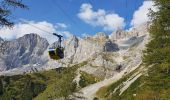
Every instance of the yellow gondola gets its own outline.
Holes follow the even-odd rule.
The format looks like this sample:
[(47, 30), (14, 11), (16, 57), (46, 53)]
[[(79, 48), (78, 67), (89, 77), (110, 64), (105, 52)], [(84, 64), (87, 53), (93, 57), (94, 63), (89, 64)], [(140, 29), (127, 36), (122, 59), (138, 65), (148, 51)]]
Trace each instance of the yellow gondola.
[(64, 57), (64, 49), (65, 48), (61, 47), (61, 38), (64, 37), (55, 33), (52, 34), (56, 36), (60, 39), (58, 40), (59, 44), (58, 47), (54, 48), (50, 48), (48, 52), (51, 59), (57, 60), (65, 58)]

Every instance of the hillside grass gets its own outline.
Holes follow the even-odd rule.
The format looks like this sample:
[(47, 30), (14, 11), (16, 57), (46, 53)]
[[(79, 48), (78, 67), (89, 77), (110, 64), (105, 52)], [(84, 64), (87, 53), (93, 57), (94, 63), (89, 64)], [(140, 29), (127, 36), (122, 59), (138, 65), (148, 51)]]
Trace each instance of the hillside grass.
[[(106, 86), (103, 87), (98, 90), (96, 94), (97, 98), (100, 98), (101, 100), (105, 100), (105, 99), (110, 97), (115, 88), (117, 87), (129, 78), (132, 76), (130, 75), (132, 75), (138, 71), (140, 71), (138, 70), (142, 67), (140, 65), (139, 67), (130, 73), (122, 77), (121, 79), (114, 83), (110, 85)], [(114, 95), (116, 96), (119, 95), (120, 92), (118, 88)]]
[[(149, 69), (148, 74), (149, 75), (144, 75), (135, 81), (120, 97), (117, 98), (129, 98), (129, 100), (170, 100), (170, 75), (166, 73), (163, 71), (162, 70), (159, 66), (153, 66), (153, 67)], [(133, 96), (134, 93), (137, 96)], [(113, 96), (112, 98), (114, 98)]]
[(34, 97), (35, 97), (46, 88), (46, 83), (45, 78), (37, 77), (35, 74), (34, 76), (30, 75), (18, 75), (14, 76), (1, 76), (0, 79), (0, 100), (30, 100)]
[(115, 83), (114, 83), (111, 85), (106, 87), (102, 87), (97, 93), (97, 97), (101, 100), (170, 100), (170, 75), (161, 70), (162, 69), (158, 66), (152, 66), (148, 71), (148, 75), (143, 75), (139, 78), (133, 83), (130, 86), (123, 94), (119, 96), (120, 90), (119, 92), (119, 88), (114, 94), (113, 92), (116, 87), (126, 80), (132, 75), (132, 73), (121, 79)]
[(59, 98), (62, 98), (60, 97), (67, 99), (69, 95), (76, 91), (77, 89), (76, 84), (73, 80), (76, 74), (77, 73), (75, 73), (77, 69), (87, 63), (88, 62), (85, 62), (78, 64), (71, 67), (63, 68), (59, 68), (47, 71), (23, 75), (7, 76), (1, 76), (0, 79), (0, 100), (42, 100), (51, 100)]
[(57, 72), (57, 70), (55, 70), (44, 72), (42, 74), (47, 77), (47, 85), (46, 89), (42, 92), (36, 97), (35, 96), (34, 100), (49, 100), (58, 98), (62, 97), (67, 98), (68, 96), (69, 95), (76, 90), (76, 85), (73, 81), (74, 78), (76, 74), (75, 73), (76, 68), (77, 70), (77, 66), (73, 67), (72, 67), (64, 69), (60, 72), (61, 71)]

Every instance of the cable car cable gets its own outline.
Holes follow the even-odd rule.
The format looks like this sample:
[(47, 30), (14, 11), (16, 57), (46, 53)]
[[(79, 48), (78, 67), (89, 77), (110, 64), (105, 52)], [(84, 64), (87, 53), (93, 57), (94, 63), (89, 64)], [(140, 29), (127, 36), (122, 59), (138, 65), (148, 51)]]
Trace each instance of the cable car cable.
[(24, 23), (29, 25), (37, 29), (47, 33), (51, 34), (51, 32), (47, 31), (36, 26), (31, 24), (26, 21), (20, 20), (21, 21)]
[[(26, 24), (39, 30), (49, 34), (52, 34), (52, 32), (50, 32), (41, 28), (29, 23), (30, 22), (24, 21), (26, 20), (19, 19), (13, 16), (11, 16), (12, 18), (22, 23)], [(43, 24), (43, 26), (44, 26), (44, 25)], [(45, 27), (46, 27), (46, 26), (45, 25)]]
[[(65, 14), (68, 20), (71, 21), (71, 23), (72, 23), (77, 26), (76, 27), (79, 27), (75, 29), (79, 30), (80, 32), (85, 31), (77, 23), (77, 22), (73, 20), (72, 17), (69, 14), (66, 13), (65, 10), (57, 2), (58, 1), (52, 0), (53, 2), (52, 4), (57, 8), (59, 8), (63, 12), (63, 14)], [(55, 3), (56, 5), (54, 5)], [(58, 5), (56, 6), (56, 5)]]

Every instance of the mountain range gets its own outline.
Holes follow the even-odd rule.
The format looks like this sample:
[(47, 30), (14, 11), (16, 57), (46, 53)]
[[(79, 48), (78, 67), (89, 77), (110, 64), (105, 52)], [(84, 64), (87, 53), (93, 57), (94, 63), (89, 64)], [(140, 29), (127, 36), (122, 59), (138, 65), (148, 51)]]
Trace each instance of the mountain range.
[[(64, 59), (56, 61), (49, 58), (48, 52), (48, 48), (58, 45), (57, 41), (54, 43), (50, 45), (47, 40), (34, 33), (30, 34), (27, 34), (22, 37), (19, 38), (11, 41), (4, 41), (2, 38), (0, 41), (1, 44), (5, 42), (5, 48), (6, 48), (3, 53), (1, 51), (0, 56), (0, 74), (3, 75), (12, 75), (30, 73), (39, 71), (52, 69), (60, 67), (68, 67), (68, 66), (83, 62), (84, 61), (88, 61), (87, 65), (81, 68), (81, 70), (98, 75), (98, 73), (104, 77), (110, 77), (115, 72), (116, 66), (121, 65), (122, 68), (126, 67), (130, 61), (127, 61), (133, 56), (128, 53), (133, 52), (134, 55), (136, 53), (134, 52), (141, 53), (142, 48), (138, 48), (140, 49), (131, 51), (130, 49), (134, 47), (135, 46), (139, 46), (143, 44), (148, 36), (147, 31), (147, 25), (145, 24), (141, 26), (127, 31), (125, 31), (120, 29), (110, 35), (109, 36), (102, 32), (100, 32), (93, 36), (89, 37), (79, 38), (75, 36), (72, 36), (65, 41), (64, 40), (63, 44), (65, 48), (64, 55)], [(140, 54), (138, 58), (140, 61), (141, 59), (141, 54)], [(126, 61), (125, 58), (129, 58)], [(98, 67), (93, 67), (96, 66)]]

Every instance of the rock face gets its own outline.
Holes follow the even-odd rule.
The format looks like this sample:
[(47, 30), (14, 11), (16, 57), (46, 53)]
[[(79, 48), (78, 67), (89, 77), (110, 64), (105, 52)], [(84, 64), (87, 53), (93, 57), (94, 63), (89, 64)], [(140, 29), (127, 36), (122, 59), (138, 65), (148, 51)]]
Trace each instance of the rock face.
[(79, 45), (79, 39), (75, 36), (71, 36), (65, 43), (65, 50), (64, 55), (65, 53), (65, 58), (69, 60), (69, 63), (72, 63), (74, 59), (74, 56), (77, 50), (77, 48)]
[(119, 50), (118, 46), (116, 44), (109, 40), (108, 36), (106, 34), (102, 33), (97, 33), (95, 36), (91, 37), (87, 37), (83, 39), (79, 39), (74, 36), (69, 39), (66, 43), (65, 55), (66, 59), (71, 59), (72, 61), (70, 62), (74, 63), (78, 63), (86, 60), (92, 56), (94, 56), (99, 53), (104, 52), (111, 52)]
[(47, 48), (49, 44), (48, 43), (46, 39), (42, 38), (39, 36), (35, 34), (28, 34), (18, 39), (11, 41), (7, 42), (6, 45), (7, 48), (5, 49), (4, 54), (1, 54), (1, 62), (3, 62), (4, 63), (0, 65), (0, 69), (1, 71), (6, 70), (12, 69), (18, 67), (22, 67), (24, 65), (30, 65), (39, 64), (41, 65), (47, 62), (47, 59), (43, 59), (41, 56), (45, 53), (44, 52)]
[(107, 52), (115, 52), (119, 50), (118, 45), (110, 40), (106, 41), (106, 43), (104, 45), (104, 51)]

